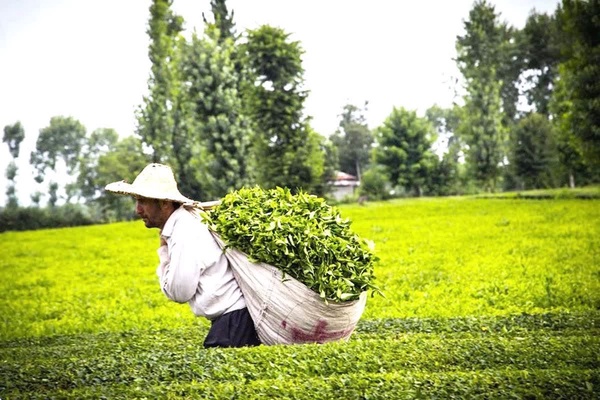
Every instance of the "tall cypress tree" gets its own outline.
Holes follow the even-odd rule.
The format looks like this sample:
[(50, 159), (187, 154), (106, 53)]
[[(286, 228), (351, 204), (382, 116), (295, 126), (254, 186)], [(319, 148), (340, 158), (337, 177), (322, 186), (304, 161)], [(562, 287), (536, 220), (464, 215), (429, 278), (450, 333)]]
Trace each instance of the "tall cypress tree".
[(303, 68), (301, 62), (302, 49), (299, 42), (289, 40), (289, 35), (281, 29), (266, 25), (248, 32), (247, 42), (243, 46), (245, 58), (251, 79), (247, 81), (244, 94), (247, 111), (251, 117), (255, 133), (253, 144), (253, 157), (255, 177), (258, 184), (267, 188), (279, 186), (310, 191), (320, 183), (323, 170), (324, 157), (316, 137), (303, 113), (304, 102), (308, 94), (303, 88)]
[(18, 207), (18, 199), (16, 195), (16, 179), (18, 168), (15, 161), (19, 156), (21, 143), (24, 139), (25, 135), (24, 130), (19, 120), (14, 124), (5, 126), (4, 129), (3, 142), (7, 143), (11, 155), (13, 159), (7, 167), (6, 176), (9, 182), (7, 189), (7, 207)]
[(176, 53), (178, 36), (183, 29), (183, 18), (174, 14), (171, 8), (172, 0), (152, 0), (147, 32), (150, 39), (148, 55), (151, 62), (151, 72), (148, 81), (148, 95), (144, 97), (143, 106), (139, 108), (137, 115), (138, 124), (137, 132), (143, 143), (151, 149), (153, 162), (173, 163), (173, 158), (171, 148), (174, 125), (173, 116), (173, 106), (176, 101), (176, 92), (178, 87), (177, 76), (177, 58)]
[(506, 41), (506, 27), (500, 24), (494, 7), (483, 0), (475, 3), (469, 15), (469, 20), (465, 21), (465, 35), (458, 37), (456, 42), (458, 67), (464, 77), (466, 88), (464, 115), (458, 129), (459, 134), (468, 146), (466, 157), (472, 175), (487, 192), (496, 190), (500, 174), (500, 164), (504, 160), (507, 137), (507, 130), (503, 122), (505, 117), (501, 95), (502, 85), (501, 73), (503, 59), (503, 47)]
[(187, 121), (193, 133), (189, 143), (196, 151), (189, 166), (194, 169), (197, 182), (202, 188), (202, 197), (211, 199), (220, 197), (249, 183), (248, 171), (249, 145), (251, 134), (250, 123), (242, 112), (242, 100), (238, 90), (238, 79), (233, 58), (234, 43), (232, 38), (220, 40), (221, 32), (209, 24), (203, 37), (193, 36), (183, 63), (183, 76), (186, 83), (185, 92), (192, 118)]
[(519, 35), (523, 59), (523, 69), (528, 72), (526, 79), (530, 87), (525, 93), (529, 104), (535, 107), (535, 112), (545, 115), (549, 115), (549, 103), (555, 84), (555, 80), (558, 73), (558, 65), (561, 59), (560, 52), (560, 36), (558, 24), (555, 15), (540, 14), (534, 11), (529, 16), (525, 26)]
[(567, 59), (562, 65), (560, 77), (570, 89), (567, 95), (570, 102), (571, 122), (571, 128), (576, 140), (576, 144), (585, 161), (591, 168), (596, 180), (600, 179), (600, 16), (600, 0), (563, 0), (562, 9), (558, 13), (562, 32), (566, 40), (563, 43), (562, 50)]

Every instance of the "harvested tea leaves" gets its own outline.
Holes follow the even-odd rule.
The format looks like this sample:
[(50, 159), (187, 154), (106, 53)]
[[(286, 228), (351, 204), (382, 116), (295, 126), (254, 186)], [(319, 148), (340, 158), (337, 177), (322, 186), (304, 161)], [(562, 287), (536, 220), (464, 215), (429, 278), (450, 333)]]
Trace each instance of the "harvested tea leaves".
[(247, 254), (251, 260), (273, 265), (298, 280), (317, 293), (325, 300), (335, 302), (356, 300), (363, 291), (380, 292), (374, 284), (375, 278), (373, 273), (374, 263), (378, 260), (368, 242), (350, 230), (351, 221), (341, 216), (337, 208), (327, 204), (324, 199), (302, 192), (293, 195), (289, 189), (279, 188), (268, 190), (255, 187), (241, 189), (230, 193), (223, 198), (220, 204), (208, 211), (203, 215), (210, 228), (221, 236), (229, 248), (235, 248)]

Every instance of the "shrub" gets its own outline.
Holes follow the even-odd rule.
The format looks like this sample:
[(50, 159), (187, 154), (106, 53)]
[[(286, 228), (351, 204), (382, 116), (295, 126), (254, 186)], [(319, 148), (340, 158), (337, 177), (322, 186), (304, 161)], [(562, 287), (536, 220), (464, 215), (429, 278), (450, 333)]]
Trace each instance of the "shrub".
[(93, 219), (87, 212), (85, 207), (81, 205), (67, 204), (62, 206), (42, 208), (33, 207), (21, 208), (5, 208), (0, 211), (0, 232), (9, 231), (19, 231), (43, 229), (47, 228), (70, 227), (76, 226), (89, 225), (100, 222)]
[(366, 196), (372, 201), (387, 199), (390, 197), (389, 190), (388, 178), (385, 173), (383, 167), (376, 166), (364, 172), (361, 178), (361, 183), (359, 190), (361, 196)]

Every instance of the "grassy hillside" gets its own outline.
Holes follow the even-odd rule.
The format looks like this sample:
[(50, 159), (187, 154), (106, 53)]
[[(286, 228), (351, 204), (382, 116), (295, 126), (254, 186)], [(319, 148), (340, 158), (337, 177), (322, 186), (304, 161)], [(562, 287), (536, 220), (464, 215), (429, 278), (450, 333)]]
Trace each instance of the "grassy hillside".
[(205, 350), (200, 347), (208, 327), (206, 320), (193, 317), (187, 306), (168, 302), (160, 292), (155, 274), (157, 230), (146, 230), (141, 222), (41, 231), (0, 234), (3, 245), (0, 260), (0, 310), (3, 320), (0, 330), (0, 398), (292, 398), (296, 399), (385, 398), (599, 398), (600, 392), (600, 200), (557, 197), (536, 201), (519, 198), (487, 199), (451, 198), (402, 200), (339, 207), (360, 236), (373, 240), (380, 260), (375, 271), (385, 297), (371, 297), (357, 330), (348, 343)]

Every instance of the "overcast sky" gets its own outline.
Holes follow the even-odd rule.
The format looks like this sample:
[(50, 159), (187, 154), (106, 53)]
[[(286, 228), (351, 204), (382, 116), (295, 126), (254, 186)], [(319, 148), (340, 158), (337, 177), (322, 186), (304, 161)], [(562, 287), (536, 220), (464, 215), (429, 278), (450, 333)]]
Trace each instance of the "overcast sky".
[[(360, 106), (369, 101), (367, 117), (370, 129), (379, 126), (395, 107), (404, 107), (421, 113), (434, 104), (449, 106), (454, 98), (450, 82), (459, 75), (454, 62), (456, 36), (463, 33), (463, 23), (473, 5), (473, 0), (251, 0), (227, 0), (228, 9), (235, 11), (234, 21), (239, 32), (266, 24), (282, 28), (300, 43), (305, 52), (303, 58), (306, 86), (310, 94), (305, 104), (306, 114), (313, 117), (312, 125), (320, 134), (329, 135), (335, 131), (343, 105), (350, 103)], [(17, 190), (22, 204), (27, 204), (34, 185), (28, 161), (40, 129), (47, 126), (52, 116), (71, 116), (82, 122), (89, 133), (98, 128), (114, 128), (123, 137), (135, 131), (134, 110), (140, 105), (147, 86), (150, 64), (147, 56), (148, 38), (145, 32), (151, 0), (0, 0), (0, 128), (20, 120), (27, 135), (21, 149)], [(523, 26), (530, 11), (553, 13), (559, 0), (492, 0), (501, 19), (518, 28)], [(174, 0), (173, 9), (185, 19), (187, 31), (202, 29), (202, 11), (210, 15), (210, 0)], [(0, 205), (5, 203), (6, 180), (4, 172), (10, 159), (7, 144), (0, 144)]]

